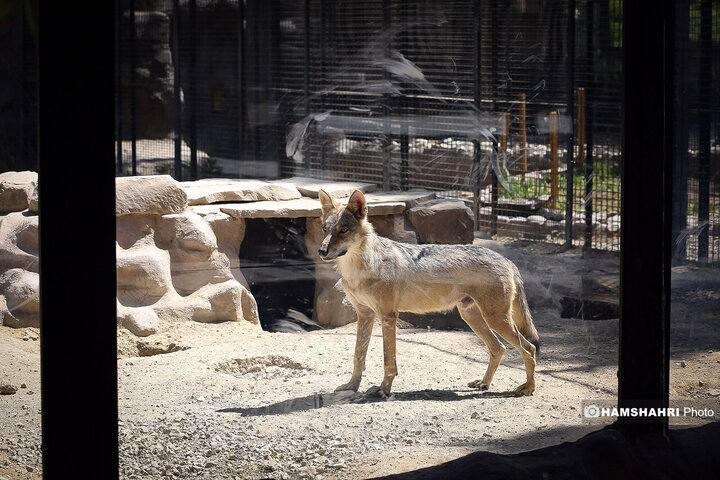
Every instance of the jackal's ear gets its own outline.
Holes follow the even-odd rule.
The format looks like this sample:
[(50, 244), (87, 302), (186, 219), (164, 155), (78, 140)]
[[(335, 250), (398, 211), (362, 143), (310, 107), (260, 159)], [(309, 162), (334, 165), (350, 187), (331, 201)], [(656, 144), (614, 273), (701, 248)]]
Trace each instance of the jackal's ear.
[(339, 206), (324, 190), (320, 189), (318, 195), (321, 205), (322, 213), (323, 217), (327, 216), (331, 212)]
[(360, 190), (355, 190), (348, 201), (347, 210), (350, 211), (357, 220), (361, 220), (366, 217), (367, 213), (367, 203), (366, 199), (364, 195)]

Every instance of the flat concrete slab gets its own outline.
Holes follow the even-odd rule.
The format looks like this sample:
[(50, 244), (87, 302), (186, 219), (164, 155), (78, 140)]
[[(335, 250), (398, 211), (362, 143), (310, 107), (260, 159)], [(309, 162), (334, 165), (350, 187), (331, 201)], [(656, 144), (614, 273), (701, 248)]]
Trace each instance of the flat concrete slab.
[(246, 202), (292, 200), (301, 198), (301, 194), (292, 183), (282, 182), (269, 182), (251, 179), (204, 179), (195, 181), (180, 182), (180, 186), (184, 189), (188, 197), (188, 205), (202, 205), (226, 202)]
[[(230, 203), (219, 205), (221, 211), (237, 218), (286, 218), (319, 217), (321, 213), (321, 208), (319, 200), (313, 198), (303, 197), (298, 199), (282, 201), (263, 201), (244, 203)], [(368, 216), (380, 215), (401, 214), (408, 208), (435, 197), (435, 193), (424, 190), (415, 190), (404, 192), (378, 192), (365, 195), (368, 202)]]
[(341, 181), (324, 180), (307, 177), (290, 177), (292, 178), (274, 181), (275, 182), (294, 185), (302, 195), (313, 198), (318, 198), (318, 193), (321, 188), (332, 197), (337, 198), (349, 197), (356, 189), (364, 193), (375, 191), (377, 187), (376, 184), (359, 182)]

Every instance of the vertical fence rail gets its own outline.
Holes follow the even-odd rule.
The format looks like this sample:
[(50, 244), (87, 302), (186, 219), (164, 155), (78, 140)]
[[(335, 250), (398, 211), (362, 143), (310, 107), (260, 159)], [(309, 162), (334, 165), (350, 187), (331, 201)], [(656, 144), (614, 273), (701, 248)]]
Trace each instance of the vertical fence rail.
[(574, 146), (575, 142), (574, 133), (574, 124), (575, 112), (574, 108), (575, 86), (575, 0), (568, 0), (567, 7), (567, 84), (566, 89), (567, 112), (569, 119), (569, 129), (566, 140), (566, 179), (565, 228), (565, 241), (564, 248), (572, 247), (573, 233), (574, 185)]
[(136, 91), (137, 87), (135, 50), (136, 52), (136, 35), (135, 0), (130, 0), (130, 47), (131, 51), (130, 74), (130, 104), (131, 110), (130, 114), (131, 126), (131, 172), (133, 176), (137, 175), (137, 130)]
[(173, 7), (172, 5), (173, 17), (172, 27), (173, 39), (171, 45), (173, 52), (174, 63), (173, 68), (173, 132), (174, 154), (174, 178), (178, 181), (182, 181), (182, 110), (181, 89), (180, 50), (179, 46), (180, 40), (180, 27), (179, 0), (173, 0)]
[(698, 112), (698, 203), (698, 245), (697, 250), (698, 262), (707, 263), (709, 259), (710, 181), (710, 158), (711, 144), (710, 104), (712, 96), (712, 5), (712, 0), (701, 0), (700, 5), (700, 71), (699, 75), (700, 85)]

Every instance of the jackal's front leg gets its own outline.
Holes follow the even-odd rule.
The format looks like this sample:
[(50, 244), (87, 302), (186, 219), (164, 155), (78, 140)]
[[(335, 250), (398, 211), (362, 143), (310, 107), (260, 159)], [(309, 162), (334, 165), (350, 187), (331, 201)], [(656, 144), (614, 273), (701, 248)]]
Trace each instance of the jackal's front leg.
[(399, 313), (395, 312), (390, 315), (383, 315), (382, 320), (383, 345), (384, 361), (384, 377), (381, 385), (372, 387), (366, 393), (374, 396), (385, 397), (390, 393), (393, 380), (397, 376), (396, 353), (396, 324)]
[(365, 368), (365, 361), (368, 348), (372, 333), (374, 321), (374, 314), (370, 309), (358, 308), (357, 311), (358, 317), (357, 326), (356, 343), (353, 364), (353, 372), (350, 381), (335, 389), (335, 391), (342, 391), (346, 390), (357, 391), (361, 382), (362, 374)]

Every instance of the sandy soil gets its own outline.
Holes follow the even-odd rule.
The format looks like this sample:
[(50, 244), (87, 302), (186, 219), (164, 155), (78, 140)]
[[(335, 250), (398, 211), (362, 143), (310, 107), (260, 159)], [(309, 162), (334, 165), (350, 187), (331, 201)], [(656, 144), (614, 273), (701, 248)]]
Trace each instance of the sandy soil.
[[(535, 395), (515, 398), (511, 391), (525, 379), (522, 362), (516, 351), (509, 347), (489, 391), (482, 392), (466, 387), (467, 382), (482, 376), (488, 356), (483, 343), (470, 332), (406, 329), (398, 331), (398, 375), (389, 399), (368, 398), (364, 394), (332, 393), (335, 387), (349, 380), (354, 342), (354, 326), (303, 333), (267, 333), (240, 323), (201, 324), (189, 322), (166, 324), (158, 334), (141, 340), (124, 330), (118, 332), (119, 427), (121, 479), (195, 478), (218, 479), (300, 478), (353, 479), (406, 471), (443, 462), (477, 450), (512, 453), (573, 440), (601, 427), (582, 418), (582, 400), (615, 398), (617, 391), (617, 319), (596, 321), (560, 318), (558, 309), (548, 304), (532, 310), (542, 342)], [(720, 421), (720, 344), (717, 273), (686, 269), (679, 274), (674, 302), (671, 404), (713, 409)], [(40, 478), (40, 415), (39, 346), (37, 329), (0, 328), (0, 379), (18, 387), (16, 394), (0, 396), (0, 478)], [(617, 258), (589, 259), (574, 251), (537, 262), (531, 258), (548, 253), (524, 249), (510, 251), (531, 285), (548, 286), (548, 274), (559, 284), (570, 285), (567, 276), (557, 276), (558, 267), (573, 274), (616, 275)], [(361, 393), (382, 379), (381, 331), (377, 326), (370, 347)], [(688, 418), (674, 424), (702, 424), (712, 419)]]

